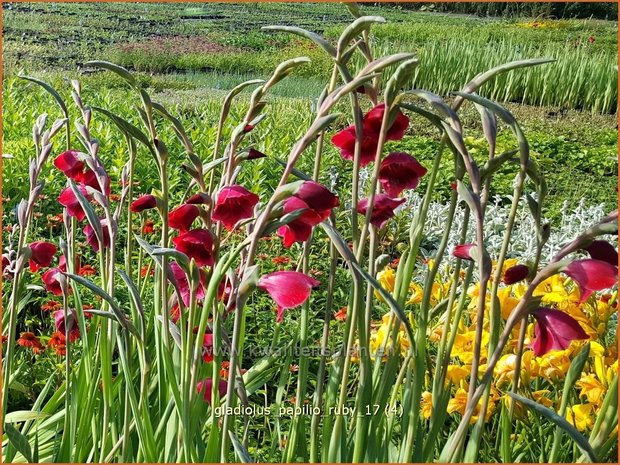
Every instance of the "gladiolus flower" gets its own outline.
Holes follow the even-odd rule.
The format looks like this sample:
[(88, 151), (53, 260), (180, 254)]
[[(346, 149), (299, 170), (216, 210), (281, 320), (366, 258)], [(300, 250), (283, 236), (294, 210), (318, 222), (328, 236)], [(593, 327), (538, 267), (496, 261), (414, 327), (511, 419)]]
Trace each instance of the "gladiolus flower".
[(452, 253), (453, 256), (461, 259), (473, 261), (473, 258), (471, 254), (472, 250), (475, 249), (476, 245), (477, 244), (469, 243), (467, 244), (462, 244), (456, 245)]
[(617, 284), (617, 278), (618, 272), (617, 267), (605, 261), (594, 259), (575, 260), (564, 269), (562, 271), (576, 282), (580, 288), (581, 294), (580, 302), (584, 302), (594, 291), (598, 291), (610, 288)]
[(293, 195), (305, 202), (309, 208), (318, 212), (332, 209), (339, 206), (339, 198), (324, 186), (314, 181), (309, 180), (303, 182), (299, 189)]
[(47, 271), (41, 276), (47, 290), (55, 295), (63, 295), (60, 279), (62, 279), (62, 273), (60, 269), (56, 268), (52, 268)]
[(535, 332), (535, 339), (532, 344), (532, 348), (536, 356), (541, 356), (552, 350), (563, 350), (568, 348), (572, 340), (577, 340), (588, 339), (587, 334), (575, 319), (562, 311), (548, 308), (541, 308), (532, 313), (536, 321)]
[[(385, 111), (385, 104), (380, 104), (376, 106), (365, 115), (363, 122), (364, 126), (364, 130), (371, 134), (378, 135), (380, 131)], [(386, 135), (386, 140), (401, 140), (409, 124), (409, 118), (399, 110), (398, 110), (395, 118)]]
[(203, 337), (203, 342), (202, 355), (203, 361), (208, 363), (212, 362), (214, 358), (213, 349), (213, 335), (210, 333), (205, 333)]
[(283, 240), (284, 247), (290, 248), (295, 242), (303, 242), (307, 240), (312, 232), (312, 228), (326, 219), (329, 214), (329, 210), (318, 212), (309, 208), (305, 202), (297, 197), (293, 196), (287, 199), (284, 203), (284, 214), (291, 213), (300, 210), (306, 210), (296, 218), (285, 225), (278, 228), (277, 233)]
[[(66, 259), (64, 255), (61, 255), (59, 261), (58, 269), (64, 272), (67, 272)], [(75, 260), (74, 272), (78, 274), (80, 273), (81, 267), (81, 261), (79, 256), (76, 256), (74, 262)]]
[(83, 185), (90, 187), (96, 191), (104, 193), (104, 195), (109, 196), (111, 191), (110, 179), (106, 172), (104, 175), (104, 185), (103, 192), (99, 183), (99, 179), (94, 171), (88, 168), (87, 167), (86, 171), (77, 178)]
[(593, 241), (589, 246), (585, 247), (585, 249), (589, 254), (591, 258), (599, 260), (604, 261), (614, 266), (618, 266), (618, 253), (614, 247), (608, 242), (603, 240)]
[(58, 310), (53, 313), (54, 318), (56, 331), (62, 333), (63, 335), (66, 333), (67, 325), (68, 323), (70, 338), (70, 342), (73, 342), (79, 338), (80, 334), (79, 328), (77, 326), (77, 316), (75, 310), (70, 310), (67, 312), (68, 316), (67, 322), (66, 324), (65, 317), (65, 312), (63, 308)]
[(151, 194), (147, 194), (140, 197), (130, 204), (130, 212), (138, 213), (148, 209), (154, 209), (157, 205), (157, 198)]
[(250, 148), (246, 158), (246, 160), (252, 160), (256, 159), (265, 158), (266, 156), (267, 155), (253, 148)]
[(405, 189), (413, 189), (417, 187), (421, 177), (425, 175), (427, 171), (414, 157), (406, 153), (399, 152), (395, 152), (388, 155), (382, 162), (378, 178), (387, 194), (392, 197), (396, 197)]
[(79, 159), (78, 152), (73, 150), (69, 150), (64, 152), (57, 156), (54, 160), (54, 166), (64, 173), (67, 177), (76, 180), (82, 173), (85, 165), (84, 162)]
[(240, 221), (252, 217), (254, 208), (259, 200), (258, 196), (238, 184), (224, 187), (219, 191), (212, 215), (213, 220), (222, 222), (227, 229), (231, 230)]
[(169, 223), (169, 227), (182, 231), (188, 231), (194, 221), (199, 215), (199, 209), (196, 205), (188, 204), (184, 204), (171, 211), (168, 216)]
[(29, 261), (30, 271), (34, 272), (43, 267), (48, 267), (51, 263), (57, 250), (56, 246), (51, 243), (43, 241), (37, 241), (30, 244), (31, 255)]
[(210, 199), (208, 195), (204, 193), (198, 193), (189, 197), (186, 202), (188, 204), (208, 204), (210, 203)]
[[(87, 243), (92, 247), (95, 252), (99, 252), (99, 242), (96, 235), (94, 230), (89, 223), (84, 228), (83, 232), (86, 236)], [(103, 246), (107, 249), (110, 245), (110, 237), (106, 219), (100, 219), (100, 223), (102, 228), (103, 236)]]
[(320, 282), (302, 273), (294, 271), (278, 271), (261, 277), (258, 282), (257, 286), (261, 289), (267, 292), (277, 305), (277, 322), (283, 321), (283, 310), (298, 307), (308, 300), (311, 290), (317, 288), (320, 284)]
[[(189, 306), (190, 302), (190, 285), (186, 274), (180, 266), (176, 262), (172, 262), (170, 265), (180, 291), (182, 300), (185, 306)], [(196, 290), (195, 291), (196, 300), (198, 301), (204, 299), (205, 293), (204, 285), (206, 280), (206, 276), (202, 270), (200, 270), (200, 281)]]
[[(331, 141), (339, 150), (342, 157), (348, 160), (354, 161), (354, 155), (356, 136), (355, 126), (352, 125), (337, 133), (332, 137)], [(376, 136), (367, 134), (362, 129), (362, 133), (360, 149), (360, 166), (363, 167), (375, 160), (378, 141)]]
[[(58, 198), (58, 202), (65, 207), (69, 216), (76, 217), (78, 221), (82, 221), (86, 215), (83, 209), (71, 187), (67, 187), (61, 191), (61, 193)], [(80, 192), (88, 201), (92, 198), (87, 192), (86, 188), (82, 185), (78, 185), (77, 188)]]
[(37, 354), (41, 352), (42, 346), (38, 337), (33, 334), (35, 333), (29, 332), (22, 332), (17, 342), (18, 345), (24, 347), (29, 347), (32, 349), (33, 353)]
[[(196, 389), (198, 394), (202, 393), (204, 401), (211, 404), (211, 397), (213, 385), (213, 381), (212, 378), (207, 378), (202, 381), (198, 382)], [(228, 383), (224, 380), (220, 380), (218, 386), (219, 396), (222, 397), (226, 395)]]
[(520, 264), (521, 265), (516, 265), (509, 268), (504, 272), (503, 279), (504, 284), (509, 285), (514, 284), (527, 278), (529, 273), (529, 269), (526, 265)]
[[(405, 199), (399, 198), (392, 198), (386, 194), (378, 194), (375, 196), (373, 209), (371, 215), (370, 221), (372, 225), (379, 229), (390, 219), (395, 215), (395, 209), (400, 205), (405, 202)], [(357, 211), (361, 214), (366, 215), (369, 199), (366, 198), (359, 201)]]
[(187, 255), (190, 259), (193, 258), (198, 266), (211, 266), (214, 264), (213, 249), (213, 235), (209, 230), (203, 229), (196, 229), (181, 234), (172, 240), (177, 250)]

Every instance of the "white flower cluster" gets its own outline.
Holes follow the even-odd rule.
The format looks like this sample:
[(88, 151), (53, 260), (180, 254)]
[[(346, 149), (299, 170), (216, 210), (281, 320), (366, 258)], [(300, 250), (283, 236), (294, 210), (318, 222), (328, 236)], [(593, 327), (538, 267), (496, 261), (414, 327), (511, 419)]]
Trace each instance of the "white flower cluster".
[[(565, 202), (563, 208), (563, 214), (559, 225), (552, 225), (550, 237), (543, 249), (541, 263), (548, 263), (561, 247), (572, 240), (607, 214), (603, 205), (587, 206), (583, 198), (575, 209), (570, 210)], [(535, 222), (528, 208), (526, 200), (522, 197), (517, 214), (507, 258), (514, 257), (525, 261), (534, 259), (536, 252), (536, 237)], [(496, 258), (501, 248), (510, 211), (510, 204), (506, 205), (505, 198), (497, 196), (488, 204), (485, 216), (485, 245), (492, 258)], [(427, 243), (438, 245), (444, 232), (450, 205), (437, 202), (431, 202), (425, 224), (425, 238)], [(458, 243), (464, 218), (464, 210), (461, 203), (457, 208), (451, 230), (449, 243), (445, 253), (449, 254)], [(422, 196), (410, 190), (407, 194), (407, 202), (404, 208), (412, 217), (419, 209), (422, 202)], [(475, 222), (470, 218), (467, 242), (474, 242), (475, 232)]]

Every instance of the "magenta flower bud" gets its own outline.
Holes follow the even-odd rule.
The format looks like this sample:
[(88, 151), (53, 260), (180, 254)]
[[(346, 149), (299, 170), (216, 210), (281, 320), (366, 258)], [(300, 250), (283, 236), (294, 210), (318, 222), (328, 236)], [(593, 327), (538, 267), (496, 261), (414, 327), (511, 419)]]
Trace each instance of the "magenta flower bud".
[(157, 204), (157, 198), (153, 195), (147, 194), (140, 197), (130, 204), (130, 212), (138, 213), (148, 209), (156, 208)]
[(320, 282), (302, 273), (294, 271), (278, 271), (261, 277), (258, 282), (257, 287), (267, 292), (277, 305), (277, 323), (283, 320), (283, 310), (298, 307), (308, 300), (311, 290), (318, 288)]
[(201, 204), (209, 204), (211, 199), (210, 198), (208, 194), (204, 193), (198, 193), (189, 197), (186, 202), (188, 204), (192, 204), (196, 205)]
[(308, 180), (303, 182), (299, 188), (293, 195), (306, 203), (308, 207), (316, 211), (330, 210), (338, 206), (339, 206), (339, 198), (324, 186), (314, 181)]
[(618, 266), (618, 253), (614, 247), (608, 242), (603, 240), (595, 240), (588, 246), (584, 248), (589, 254), (591, 258), (604, 261), (614, 266)]
[(520, 264), (509, 268), (504, 272), (503, 279), (504, 284), (509, 285), (513, 284), (526, 279), (529, 273), (529, 269), (526, 265)]
[(559, 310), (547, 308), (541, 308), (532, 313), (536, 321), (535, 330), (535, 339), (531, 346), (536, 356), (541, 356), (552, 350), (562, 350), (567, 349), (573, 340), (579, 340), (588, 339), (587, 335), (583, 329), (576, 320), (569, 315)]
[(265, 158), (267, 155), (253, 148), (250, 148), (248, 153), (246, 157), (244, 158), (247, 160), (253, 160), (263, 158)]
[(472, 252), (476, 247), (476, 244), (472, 243), (462, 244), (455, 246), (455, 247), (452, 253), (453, 256), (461, 259), (473, 261), (474, 259)]
[(63, 294), (62, 290), (62, 286), (60, 280), (64, 278), (61, 271), (57, 268), (51, 268), (42, 275), (42, 280), (44, 283), (47, 291), (55, 295), (59, 296)]
[[(66, 208), (68, 215), (74, 217), (79, 221), (81, 221), (85, 218), (86, 214), (83, 209), (71, 187), (66, 187), (61, 192), (58, 198), (58, 202), (64, 207)], [(86, 188), (82, 185), (78, 185), (77, 188), (82, 195), (89, 201), (92, 197), (87, 192)]]

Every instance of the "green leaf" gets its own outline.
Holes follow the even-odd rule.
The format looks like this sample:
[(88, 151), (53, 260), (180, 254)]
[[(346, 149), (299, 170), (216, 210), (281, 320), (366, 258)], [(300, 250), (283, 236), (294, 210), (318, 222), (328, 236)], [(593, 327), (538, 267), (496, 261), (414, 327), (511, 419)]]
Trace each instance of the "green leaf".
[(32, 457), (31, 448), (29, 443), (26, 437), (10, 423), (5, 423), (4, 427), (4, 431), (8, 437), (9, 441), (15, 448), (18, 451), (23, 455), (28, 462), (32, 462)]
[(44, 88), (47, 92), (51, 94), (58, 104), (66, 118), (69, 118), (68, 110), (65, 103), (63, 99), (57, 91), (49, 84), (39, 79), (33, 77), (27, 76), (18, 76), (19, 78), (33, 82)]
[(36, 420), (45, 418), (49, 416), (49, 414), (41, 412), (26, 410), (20, 410), (7, 413), (4, 417), (5, 423), (18, 423), (27, 421), (32, 420)]
[(385, 23), (386, 21), (383, 17), (375, 16), (362, 16), (349, 25), (343, 32), (338, 41), (337, 49), (339, 53), (344, 52), (351, 40), (366, 30), (370, 28), (373, 23)]
[(233, 432), (229, 430), (228, 434), (229, 433), (233, 447), (241, 463), (254, 463), (256, 462), (252, 459), (247, 450), (239, 441)]
[(589, 461), (595, 463), (597, 462), (596, 454), (587, 440), (581, 433), (564, 418), (560, 416), (554, 411), (530, 399), (524, 397), (512, 392), (507, 392), (511, 397), (528, 407), (536, 413), (543, 416), (555, 424), (565, 432), (576, 444), (584, 454)]
[(130, 72), (126, 69), (118, 65), (105, 61), (89, 61), (84, 63), (84, 66), (88, 66), (101, 68), (106, 69), (115, 73), (127, 81), (131, 86), (136, 87), (138, 86), (137, 82)]
[(106, 109), (96, 106), (91, 107), (96, 111), (97, 111), (103, 114), (112, 120), (113, 123), (118, 127), (121, 132), (125, 133), (131, 136), (143, 144), (154, 154), (154, 150), (150, 141), (148, 137), (137, 127), (121, 117), (113, 113)]
[(335, 57), (336, 55), (336, 49), (324, 38), (318, 34), (298, 27), (292, 26), (287, 26), (276, 25), (272, 26), (266, 26), (261, 28), (262, 30), (269, 31), (273, 31), (286, 32), (298, 35), (306, 38), (314, 42), (330, 55), (330, 56)]

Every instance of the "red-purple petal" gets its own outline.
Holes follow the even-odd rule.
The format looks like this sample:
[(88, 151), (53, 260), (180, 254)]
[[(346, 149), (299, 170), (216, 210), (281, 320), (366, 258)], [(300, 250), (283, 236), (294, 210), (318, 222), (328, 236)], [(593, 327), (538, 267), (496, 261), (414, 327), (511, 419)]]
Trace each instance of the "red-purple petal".
[(390, 196), (395, 197), (401, 194), (404, 189), (412, 189), (416, 188), (421, 177), (425, 175), (427, 171), (415, 158), (406, 153), (398, 152), (390, 153), (382, 162), (379, 174), (379, 179), (386, 193)]
[(218, 194), (215, 207), (212, 216), (214, 220), (222, 222), (227, 229), (233, 229), (236, 224), (240, 221), (252, 217), (254, 208), (259, 201), (259, 197), (245, 188), (239, 185), (230, 185), (222, 188)]
[(611, 288), (618, 283), (618, 271), (617, 267), (605, 261), (594, 259), (575, 260), (571, 263), (562, 271), (577, 283), (581, 292), (581, 302), (585, 301), (593, 292)]
[(302, 273), (294, 271), (278, 271), (261, 277), (258, 282), (258, 287), (267, 292), (276, 303), (278, 307), (278, 321), (282, 321), (282, 316), (283, 310), (297, 307), (303, 304), (309, 298), (311, 290), (319, 286), (320, 282)]

